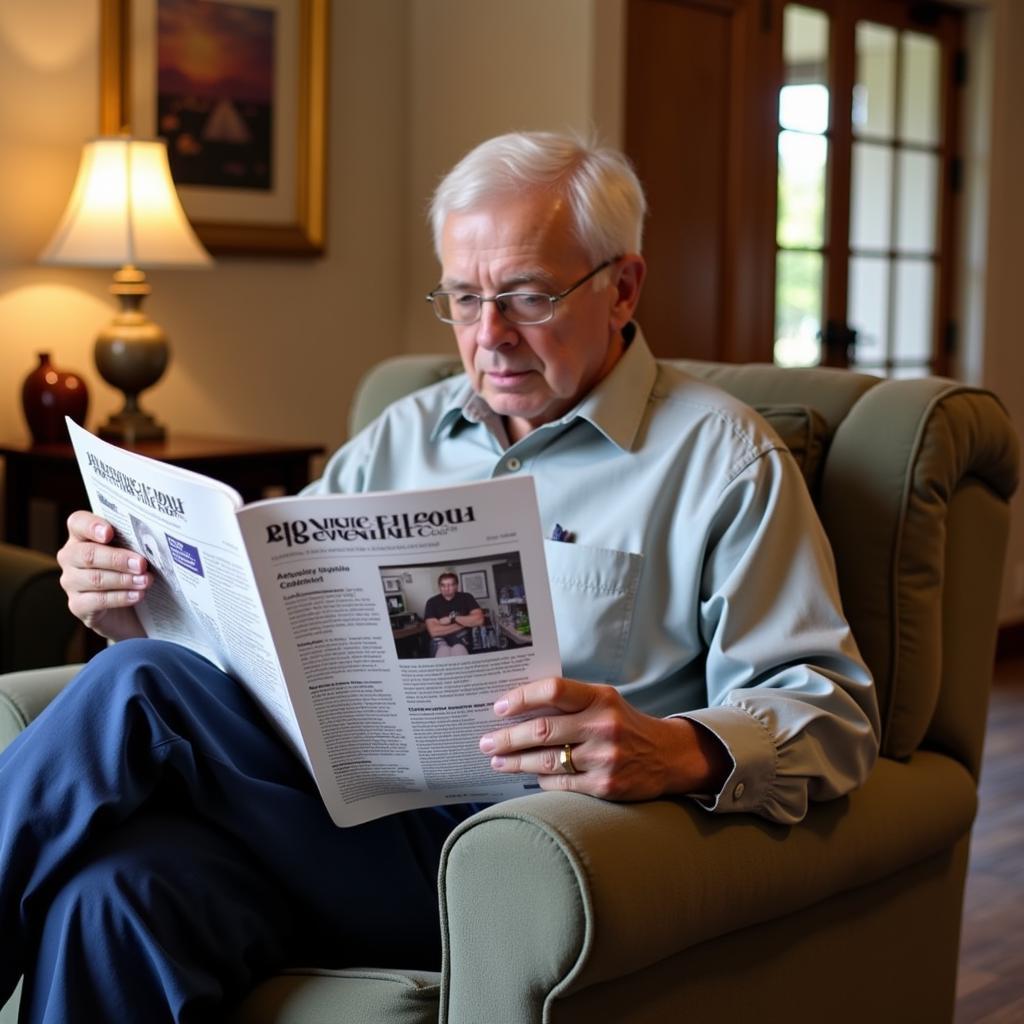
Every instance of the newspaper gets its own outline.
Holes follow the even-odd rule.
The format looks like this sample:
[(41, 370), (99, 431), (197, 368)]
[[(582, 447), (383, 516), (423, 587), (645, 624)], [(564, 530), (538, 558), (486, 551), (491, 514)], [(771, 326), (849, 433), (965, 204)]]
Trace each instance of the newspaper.
[[(499, 695), (518, 684), (561, 672), (536, 496), (530, 476), (418, 491), (274, 498), (246, 504), (235, 490), (213, 479), (108, 444), (68, 420), (69, 430), (92, 509), (117, 530), (117, 542), (146, 556), (154, 581), (137, 611), (148, 636), (184, 644), (226, 671), (248, 691), (311, 772), (334, 823), (346, 827), (411, 808), (462, 802), (495, 802), (537, 790), (536, 776), (495, 773), (478, 747), (479, 737), (497, 724), (491, 707)], [(440, 591), (440, 574), (451, 574), (482, 611), (467, 617), (476, 624), (436, 643), (448, 657), (432, 656), (435, 645), (425, 622), (426, 603)]]

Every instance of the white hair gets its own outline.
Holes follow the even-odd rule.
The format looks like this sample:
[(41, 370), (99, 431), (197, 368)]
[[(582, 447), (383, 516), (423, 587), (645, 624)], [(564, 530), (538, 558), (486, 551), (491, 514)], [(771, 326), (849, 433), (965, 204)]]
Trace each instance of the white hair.
[(450, 213), (471, 211), (492, 200), (536, 190), (550, 190), (563, 195), (570, 205), (576, 236), (592, 261), (596, 263), (641, 250), (646, 201), (640, 181), (627, 158), (617, 150), (600, 146), (577, 135), (546, 132), (515, 132), (491, 138), (470, 151), (442, 180), (434, 193), (429, 212), (436, 254), (441, 258), (441, 239), (445, 221)]

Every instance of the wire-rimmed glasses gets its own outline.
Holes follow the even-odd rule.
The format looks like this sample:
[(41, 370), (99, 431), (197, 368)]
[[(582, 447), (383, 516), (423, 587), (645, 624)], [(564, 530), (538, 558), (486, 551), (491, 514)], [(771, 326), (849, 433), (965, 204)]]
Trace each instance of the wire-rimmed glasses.
[(494, 302), (499, 313), (510, 323), (521, 326), (531, 326), (548, 322), (554, 317), (556, 304), (614, 262), (614, 258), (603, 262), (560, 293), (552, 295), (543, 292), (525, 291), (510, 291), (487, 297), (477, 293), (465, 291), (434, 290), (425, 297), (439, 320), (447, 324), (466, 325), (475, 323), (481, 318), (484, 302)]

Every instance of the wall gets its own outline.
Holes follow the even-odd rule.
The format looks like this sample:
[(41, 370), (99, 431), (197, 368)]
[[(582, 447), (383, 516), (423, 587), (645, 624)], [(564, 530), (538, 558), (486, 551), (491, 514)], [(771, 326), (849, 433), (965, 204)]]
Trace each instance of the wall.
[[(334, 0), (331, 33), (329, 248), (325, 258), (312, 260), (221, 257), (212, 271), (156, 271), (149, 276), (154, 290), (145, 308), (170, 336), (173, 361), (164, 379), (143, 397), (143, 404), (171, 428), (182, 432), (317, 441), (333, 447), (345, 437), (345, 418), (354, 383), (369, 364), (402, 349), (406, 290), (408, 136), (408, 0), (368, 3)], [(24, 435), (19, 382), (36, 363), (35, 352), (49, 349), (57, 365), (84, 373), (92, 394), (91, 425), (119, 407), (118, 394), (98, 378), (92, 365), (92, 337), (113, 312), (107, 271), (41, 269), (33, 261), (55, 226), (73, 182), (82, 141), (98, 129), (98, 0), (2, 0), (0, 7), (0, 335), (0, 437)]]
[(424, 226), (427, 202), (439, 178), (472, 146), (505, 130), (595, 130), (601, 139), (616, 145), (621, 139), (623, 35), (623, 0), (520, 0), (512, 5), (502, 0), (432, 0), (411, 4), (410, 126), (411, 156), (408, 199), (409, 215), (407, 242), (411, 286), (406, 314), (406, 350), (416, 352), (454, 350), (448, 330), (434, 320), (422, 297), (435, 285), (438, 272), (432, 244)]
[(51, 349), (58, 364), (84, 371), (91, 369), (91, 333), (101, 321), (107, 307), (101, 285), (80, 274), (80, 286), (60, 272), (38, 270), (31, 264), (58, 217), (69, 192), (82, 139), (97, 127), (96, 62), (98, 7), (93, 4), (9, 0), (0, 6), (0, 225), (0, 383), (0, 435), (17, 438), (23, 431), (20, 403), (20, 381), (36, 363), (34, 352)]
[[(983, 381), (1003, 399), (1017, 427), (1019, 436), (1024, 436), (1024, 348), (1021, 324), (1021, 241), (1024, 237), (1024, 134), (1021, 130), (1021, 103), (1024, 98), (1024, 6), (1017, 0), (994, 0), (992, 5), (993, 77), (992, 85), (990, 194), (986, 256), (987, 279)], [(1001, 605), (1003, 621), (1024, 621), (1024, 496), (1019, 492), (1014, 500), (1009, 551)]]
[[(1024, 175), (1024, 137), (1020, 130), (1020, 98), (1024, 96), (1024, 7), (1016, 0), (974, 0), (966, 16), (968, 74), (962, 121), (965, 173), (959, 224), (958, 313), (961, 339), (956, 374), (964, 380), (992, 389), (1003, 401), (1021, 436), (1024, 419), (1024, 355), (1020, 341), (1019, 282), (1020, 240), (1024, 235), (1024, 197), (1018, 185)], [(1024, 498), (1019, 492), (1012, 504), (1011, 532), (999, 616), (1004, 623), (1024, 621)]]

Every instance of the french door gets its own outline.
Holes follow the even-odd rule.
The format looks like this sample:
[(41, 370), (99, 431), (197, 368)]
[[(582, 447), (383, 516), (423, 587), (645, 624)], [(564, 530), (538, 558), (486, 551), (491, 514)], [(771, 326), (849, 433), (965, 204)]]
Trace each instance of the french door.
[(956, 89), (963, 76), (960, 54), (961, 16), (939, 4), (888, 0), (629, 0), (627, 27), (626, 147), (647, 187), (650, 209), (645, 246), (652, 267), (638, 315), (659, 355), (733, 360), (771, 360), (790, 365), (840, 365), (896, 376), (945, 371), (954, 333), (950, 306), (954, 210), (959, 167), (956, 154)]
[(779, 89), (777, 148), (778, 154), (773, 358), (781, 364), (850, 366), (885, 375), (908, 376), (945, 371), (955, 335), (950, 304), (954, 213), (959, 174), (956, 147), (956, 88), (961, 79), (960, 16), (938, 5), (879, 0), (802, 0), (782, 4), (782, 83)]

